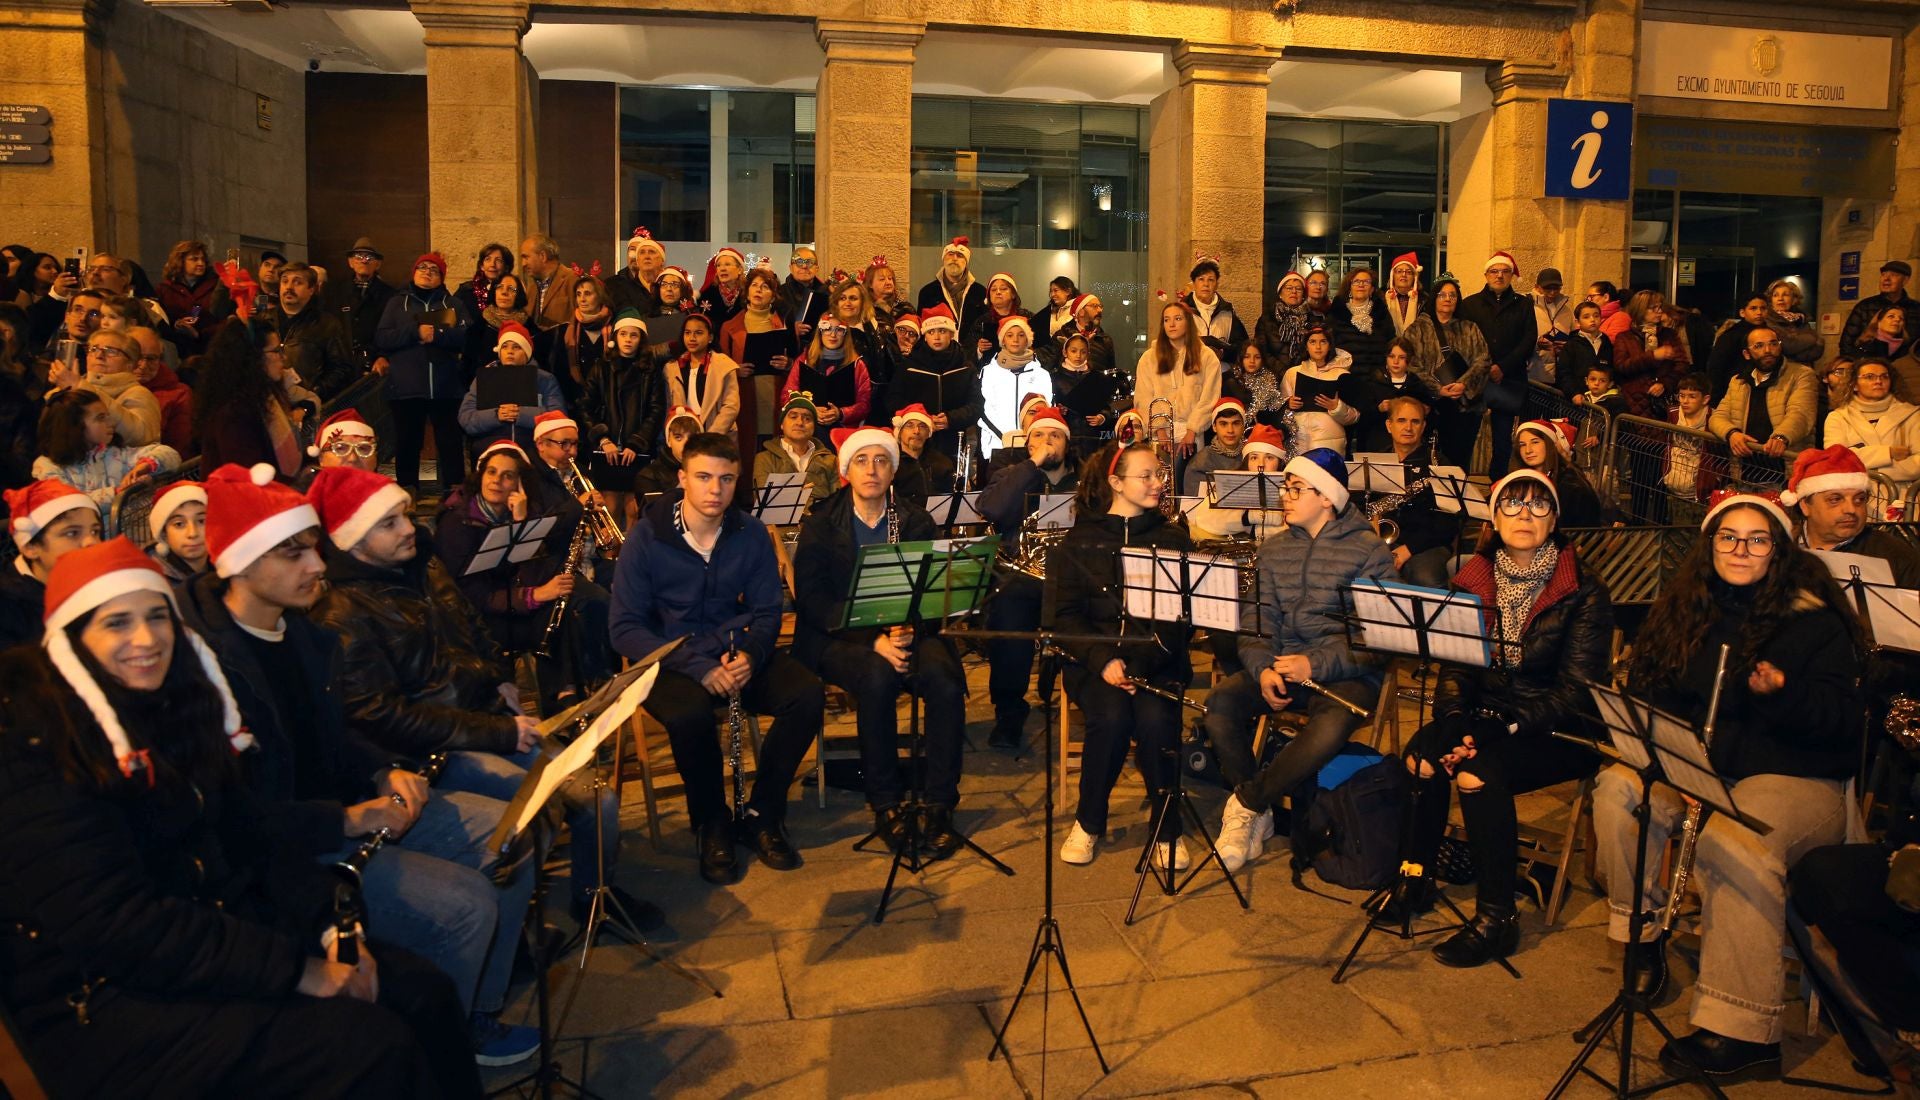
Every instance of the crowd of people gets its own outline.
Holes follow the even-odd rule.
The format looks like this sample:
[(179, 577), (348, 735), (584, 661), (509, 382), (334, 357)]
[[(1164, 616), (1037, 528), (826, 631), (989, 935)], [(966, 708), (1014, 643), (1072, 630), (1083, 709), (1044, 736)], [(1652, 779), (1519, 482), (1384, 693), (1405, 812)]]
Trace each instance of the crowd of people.
[[(730, 247), (709, 258), (700, 285), (642, 228), (613, 276), (563, 263), (550, 237), (487, 246), (453, 290), (445, 258), (425, 253), (395, 287), (373, 242), (358, 240), (340, 277), (271, 254), (252, 272), (182, 241), (153, 289), (125, 258), (95, 253), (80, 272), (13, 245), (0, 284), (0, 420), (14, 429), (2, 476), (16, 563), (1, 580), (0, 814), (24, 837), (0, 861), (0, 998), (59, 1094), (131, 1094), (165, 1048), (169, 1076), (223, 1093), (295, 1066), (379, 1095), (475, 1095), (476, 1069), (530, 1058), (538, 1035), (500, 1020), (521, 942), (547, 938), (535, 890), (548, 847), (568, 844), (570, 915), (582, 922), (602, 889), (646, 931), (664, 916), (602, 878), (619, 857), (619, 793), (574, 776), (550, 821), (507, 852), (487, 843), (544, 746), (538, 722), (673, 642), (644, 706), (668, 735), (704, 880), (723, 887), (744, 873), (740, 852), (781, 873), (805, 863), (786, 826), (791, 788), (823, 726), (828, 685), (850, 698), (876, 835), (933, 860), (958, 851), (967, 646), (986, 660), (994, 748), (1023, 752), (1037, 675), (1032, 639), (965, 640), (937, 623), (850, 626), (849, 591), (863, 549), (965, 533), (997, 536), (1002, 557), (980, 624), (1012, 634), (1048, 627), (1074, 639), (1038, 670), (1086, 719), (1077, 801), (1058, 859), (1083, 866), (1108, 842), (1108, 806), (1130, 751), (1152, 797), (1179, 783), (1180, 703), (1204, 643), (1217, 671), (1205, 727), (1228, 789), (1216, 846), (1229, 872), (1259, 860), (1296, 817), (1380, 690), (1382, 658), (1353, 644), (1350, 585), (1395, 580), (1472, 595), (1493, 639), (1485, 668), (1444, 667), (1403, 760), (1414, 795), (1401, 850), (1409, 866), (1433, 867), (1456, 793), (1475, 867), (1476, 915), (1433, 953), (1447, 966), (1472, 967), (1518, 950), (1515, 795), (1599, 772), (1594, 811), (1618, 940), (1628, 936), (1637, 780), (1563, 737), (1594, 717), (1581, 681), (1607, 678), (1616, 621), (1606, 588), (1565, 533), (1653, 515), (1699, 529), (1632, 645), (1627, 687), (1689, 721), (1705, 715), (1719, 642), (1734, 649), (1711, 758), (1772, 834), (1712, 816), (1700, 840), (1703, 951), (1691, 1033), (1662, 1053), (1677, 1074), (1777, 1074), (1789, 870), (1850, 840), (1847, 787), (1865, 739), (1862, 628), (1814, 550), (1883, 558), (1901, 586), (1920, 585), (1920, 552), (1874, 525), (1872, 479), (1920, 479), (1906, 263), (1890, 260), (1829, 361), (1790, 281), (1753, 296), (1721, 330), (1660, 295), (1598, 281), (1574, 304), (1559, 272), (1494, 253), (1473, 292), (1401, 255), (1385, 270), (1287, 272), (1255, 317), (1220, 296), (1220, 264), (1200, 255), (1136, 356), (1103, 331), (1100, 299), (1060, 277), (1029, 312), (1011, 274), (974, 275), (969, 241), (956, 237), (916, 296), (885, 256), (823, 275), (816, 250), (796, 247), (785, 279)], [(1236, 632), (1132, 621), (1122, 549), (1229, 553), (1253, 577)], [(1715, 437), (1750, 470), (1735, 486), (1684, 432), (1632, 453), (1627, 493), (1583, 472), (1581, 432), (1548, 401), (1674, 423)], [(767, 718), (751, 785), (727, 794), (727, 729), (736, 709)], [(329, 868), (378, 836), (355, 921), (341, 918)], [(902, 772), (900, 699), (925, 704), (924, 774)], [(1180, 821), (1155, 819), (1154, 867), (1192, 866)], [(798, 524), (763, 519), (773, 478), (796, 479), (806, 508)], [(1276, 753), (1255, 755), (1255, 722), (1292, 709), (1304, 722)], [(1645, 996), (1665, 989), (1665, 939), (1636, 944)], [(338, 399), (377, 376), (391, 431)], [(1438, 885), (1418, 875), (1382, 917), (1431, 908)], [(1255, 508), (1222, 500), (1228, 470), (1272, 489)], [(1459, 485), (1491, 480), (1477, 535)], [(421, 478), (429, 427), (437, 485)], [(144, 518), (120, 529), (136, 490)]]

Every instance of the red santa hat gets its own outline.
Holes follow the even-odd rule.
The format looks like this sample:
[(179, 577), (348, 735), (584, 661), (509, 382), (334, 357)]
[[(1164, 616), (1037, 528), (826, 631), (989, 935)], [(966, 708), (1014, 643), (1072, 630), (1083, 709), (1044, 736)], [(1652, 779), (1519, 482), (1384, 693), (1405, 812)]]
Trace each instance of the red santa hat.
[(1551, 442), (1563, 459), (1571, 459), (1578, 432), (1577, 427), (1566, 419), (1550, 420), (1542, 418), (1523, 422), (1514, 429), (1513, 437), (1516, 442), (1521, 431), (1532, 432)]
[(307, 495), (334, 545), (341, 550), (351, 550), (394, 506), (411, 507), (411, 496), (389, 477), (354, 467), (330, 467), (317, 472)]
[(242, 572), (266, 553), (303, 531), (321, 526), (318, 515), (303, 495), (275, 480), (275, 468), (264, 462), (249, 468), (230, 463), (219, 468), (205, 481), (208, 503), (206, 540), (210, 559), (219, 578), (229, 578)]
[(993, 282), (1000, 281), (1007, 283), (1010, 288), (1016, 296), (1019, 292), (1017, 282), (1011, 274), (1004, 272), (996, 272), (986, 281), (989, 288)]
[(704, 282), (701, 288), (703, 293), (714, 286), (717, 281), (716, 263), (722, 255), (732, 255), (744, 270), (748, 266), (745, 255), (738, 250), (730, 246), (726, 246), (716, 252), (707, 265)]
[(664, 258), (665, 252), (664, 248), (658, 241), (654, 240), (649, 230), (642, 226), (634, 229), (628, 243), (629, 252), (636, 252), (641, 249), (649, 249), (659, 252)]
[(1071, 430), (1066, 419), (1064, 411), (1058, 406), (1042, 404), (1035, 412), (1032, 420), (1026, 428), (1029, 436), (1045, 424), (1053, 424), (1063, 433), (1070, 435)]
[(1553, 502), (1556, 514), (1558, 514), (1560, 505), (1557, 489), (1550, 478), (1536, 470), (1524, 467), (1514, 470), (1497, 481), (1489, 488), (1488, 502), (1498, 502), (1502, 492), (1509, 486), (1521, 482), (1531, 482), (1543, 486), (1548, 496)]
[(85, 507), (98, 509), (93, 500), (76, 488), (54, 479), (43, 479), (22, 488), (5, 491), (5, 497), (16, 547), (23, 548), (47, 526), (66, 512)]
[(662, 281), (670, 276), (678, 278), (689, 293), (692, 289), (690, 273), (683, 268), (678, 266), (670, 265), (663, 268), (658, 277)]
[(916, 420), (926, 425), (930, 431), (934, 429), (934, 419), (922, 403), (913, 403), (900, 408), (892, 418), (892, 424), (897, 433), (907, 422)]
[(570, 429), (578, 430), (578, 423), (565, 412), (560, 410), (549, 410), (538, 415), (535, 420), (533, 431), (533, 438), (536, 443), (545, 436), (561, 430)]
[(943, 249), (942, 256), (957, 253), (970, 263), (971, 252), (969, 238), (965, 236), (955, 236)]
[[(134, 748), (112, 704), (73, 646), (67, 627), (111, 600), (138, 591), (154, 592), (175, 605), (173, 589), (159, 566), (128, 539), (122, 536), (63, 555), (50, 572), (45, 595), (43, 645), (51, 662), (85, 704), (106, 735), (123, 776), (131, 777), (136, 771), (147, 770), (150, 785), (153, 778), (149, 750)], [(218, 661), (200, 638), (184, 625), (176, 625), (194, 650), (202, 668), (222, 699), (223, 726), (236, 753), (253, 746), (253, 737), (242, 727), (239, 711)]]
[(919, 314), (912, 312), (906, 312), (897, 317), (893, 323), (894, 329), (909, 328), (917, 334), (921, 328), (921, 320)]
[(1123, 442), (1130, 442), (1143, 437), (1146, 429), (1145, 417), (1135, 409), (1129, 409), (1120, 413), (1115, 421), (1114, 436)]
[(1498, 265), (1505, 264), (1516, 277), (1521, 269), (1510, 252), (1503, 250), (1494, 252), (1483, 267), (1483, 273)]
[(899, 462), (899, 447), (894, 433), (889, 429), (872, 426), (855, 428), (835, 428), (830, 433), (832, 443), (836, 450), (840, 475), (844, 479), (855, 455), (865, 447), (880, 446), (885, 450), (896, 468)]
[(511, 321), (499, 326), (495, 348), (510, 341), (516, 343), (530, 356), (533, 351), (533, 340), (526, 327), (518, 322)]
[(704, 422), (698, 410), (688, 405), (677, 405), (670, 408), (665, 423), (665, 430), (669, 430), (676, 421), (684, 418), (693, 420), (696, 425), (695, 431), (704, 430)]
[(1395, 257), (1389, 268), (1389, 273), (1403, 266), (1409, 267), (1417, 274), (1423, 270), (1419, 263), (1417, 254), (1413, 252), (1408, 252)]
[(173, 513), (185, 503), (196, 502), (205, 505), (208, 499), (205, 489), (198, 481), (181, 480), (170, 483), (155, 498), (148, 515), (148, 526), (154, 541), (163, 547), (165, 544), (161, 534)]
[(1217, 419), (1226, 412), (1232, 411), (1244, 419), (1247, 417), (1247, 409), (1245, 403), (1237, 397), (1229, 396), (1223, 396), (1216, 401), (1213, 411), (1213, 418)]
[(482, 469), (493, 455), (499, 453), (510, 453), (526, 465), (531, 465), (531, 461), (525, 450), (515, 442), (507, 439), (500, 439), (486, 447), (475, 457), (475, 469)]
[(1242, 449), (1242, 457), (1251, 454), (1262, 453), (1285, 461), (1287, 458), (1284, 434), (1278, 428), (1268, 425), (1257, 425), (1251, 431)]
[(1817, 493), (1839, 490), (1870, 490), (1872, 483), (1864, 463), (1853, 449), (1840, 444), (1833, 444), (1821, 450), (1808, 449), (1798, 453), (1789, 477), (1787, 489), (1779, 493), (1779, 500), (1783, 505), (1792, 506)]
[(1084, 293), (1071, 300), (1071, 314), (1077, 318), (1082, 311), (1088, 307), (1101, 305), (1100, 299), (1094, 293)]
[(924, 334), (938, 329), (944, 329), (957, 335), (958, 331), (958, 324), (950, 307), (944, 304), (936, 304), (922, 310), (920, 316), (920, 328)]
[(361, 435), (371, 438), (377, 434), (372, 426), (353, 408), (341, 409), (321, 422), (314, 443), (307, 448), (308, 456), (317, 456), (341, 435)]
[(1024, 331), (1031, 341), (1033, 334), (1031, 325), (1025, 316), (1015, 313), (1000, 319), (997, 330), (1001, 340), (1005, 340), (1005, 333), (1012, 328), (1017, 328)]
[(1712, 530), (1718, 515), (1736, 506), (1750, 506), (1762, 509), (1778, 522), (1783, 532), (1791, 536), (1794, 526), (1788, 514), (1782, 506), (1780, 494), (1770, 491), (1759, 493), (1734, 489), (1720, 489), (1710, 496), (1709, 508), (1701, 524), (1702, 532)]

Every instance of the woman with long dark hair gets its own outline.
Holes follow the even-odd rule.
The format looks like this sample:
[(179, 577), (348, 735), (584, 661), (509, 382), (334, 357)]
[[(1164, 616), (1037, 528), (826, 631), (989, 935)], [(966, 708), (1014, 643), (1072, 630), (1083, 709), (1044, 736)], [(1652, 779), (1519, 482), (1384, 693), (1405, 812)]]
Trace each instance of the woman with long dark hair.
[(479, 1084), (456, 991), (449, 979), (429, 965), (383, 945), (361, 944), (357, 963), (339, 962), (333, 875), (317, 864), (277, 854), (264, 814), (241, 779), (237, 756), (251, 745), (217, 662), (178, 617), (166, 577), (131, 541), (117, 539), (65, 555), (49, 578), (44, 646), (1, 654), (0, 818), (10, 840), (0, 857), (0, 992), (45, 1083), (54, 1095), (135, 1095), (157, 1088), (184, 1095), (479, 1096)]
[[(525, 451), (510, 441), (497, 441), (482, 451), (465, 479), (443, 502), (435, 524), (435, 549), (467, 597), (482, 614), (492, 639), (510, 654), (529, 653), (538, 646), (554, 601), (574, 590), (575, 575), (561, 571), (574, 525), (564, 515), (570, 500), (552, 499), (565, 494), (550, 493), (551, 481), (536, 474)], [(471, 574), (466, 572), (491, 529), (505, 522), (518, 523), (548, 515), (562, 516), (543, 546), (545, 551), (519, 564), (502, 560), (496, 567)]]
[[(1707, 756), (1743, 812), (1771, 827), (1764, 837), (1725, 815), (1709, 814), (1699, 832), (1693, 876), (1703, 898), (1698, 976), (1690, 1019), (1697, 1029), (1663, 1048), (1660, 1064), (1673, 1076), (1706, 1077), (1720, 1084), (1779, 1077), (1785, 994), (1785, 874), (1808, 850), (1842, 842), (1852, 830), (1848, 782), (1858, 765), (1863, 734), (1862, 635), (1825, 563), (1795, 544), (1790, 518), (1773, 497), (1724, 491), (1716, 495), (1691, 548), (1653, 606), (1635, 644), (1628, 685), (1631, 693), (1698, 727), (1713, 713)], [(1623, 944), (1629, 937), (1642, 783), (1636, 773), (1618, 764), (1602, 772), (1594, 793), (1594, 824), (1611, 915), (1608, 936)], [(1658, 857), (1685, 811), (1679, 793), (1663, 784), (1652, 792), (1643, 905), (1656, 915), (1667, 900)], [(1633, 945), (1638, 992), (1657, 1000), (1666, 984), (1665, 935), (1657, 920), (1643, 924), (1641, 944)], [(1724, 677), (1717, 676), (1722, 650), (1727, 654)]]
[(1513, 440), (1513, 470), (1529, 469), (1545, 476), (1555, 486), (1560, 528), (1582, 528), (1606, 525), (1612, 521), (1612, 510), (1605, 505), (1587, 475), (1573, 462), (1573, 448), (1577, 431), (1568, 421), (1536, 419), (1523, 422), (1515, 428)]
[(278, 356), (278, 336), (270, 331), (264, 333), (264, 344), (256, 347), (245, 325), (228, 325), (217, 334), (202, 365), (194, 394), (194, 427), (201, 444), (202, 469), (216, 469), (231, 462), (249, 467), (262, 461), (274, 465), (281, 477), (290, 478), (298, 473), (304, 461), (291, 408), (283, 384), (270, 374), (268, 356)]
[[(1517, 470), (1498, 481), (1491, 492), (1491, 535), (1455, 577), (1452, 585), (1479, 598), (1493, 658), (1485, 670), (1450, 664), (1443, 669), (1435, 695), (1432, 718), (1409, 742), (1404, 760), (1418, 787), (1406, 859), (1431, 868), (1447, 823), (1450, 795), (1456, 790), (1474, 857), (1477, 910), (1471, 925), (1435, 947), (1435, 959), (1452, 968), (1474, 967), (1516, 952), (1519, 938), (1515, 898), (1518, 833), (1514, 796), (1593, 773), (1599, 761), (1590, 750), (1552, 735), (1573, 730), (1593, 708), (1582, 680), (1605, 678), (1614, 622), (1608, 594), (1602, 580), (1584, 570), (1558, 530), (1558, 500), (1551, 482), (1533, 470)], [(1431, 875), (1416, 880), (1395, 898), (1385, 918), (1397, 923), (1399, 905), (1423, 911), (1434, 903)]]
[[(1136, 624), (1151, 628), (1153, 641), (1142, 645), (1064, 644), (1073, 664), (1064, 671), (1065, 690), (1087, 718), (1076, 820), (1060, 849), (1060, 858), (1070, 864), (1090, 864), (1107, 825), (1109, 798), (1122, 770), (1130, 743), (1151, 799), (1172, 784), (1182, 717), (1178, 703), (1140, 689), (1131, 681), (1137, 677), (1167, 692), (1182, 692), (1191, 678), (1189, 647), (1191, 628), (1183, 623)], [(1091, 456), (1081, 469), (1075, 503), (1077, 521), (1048, 558), (1053, 627), (1066, 634), (1118, 635), (1125, 612), (1120, 549), (1133, 546), (1188, 550), (1192, 544), (1184, 527), (1168, 523), (1159, 508), (1160, 497), (1173, 489), (1164, 483), (1158, 458), (1150, 446), (1112, 442)], [(1175, 814), (1152, 853), (1154, 866), (1185, 869), (1190, 861)], [(1160, 825), (1157, 799), (1153, 825)]]

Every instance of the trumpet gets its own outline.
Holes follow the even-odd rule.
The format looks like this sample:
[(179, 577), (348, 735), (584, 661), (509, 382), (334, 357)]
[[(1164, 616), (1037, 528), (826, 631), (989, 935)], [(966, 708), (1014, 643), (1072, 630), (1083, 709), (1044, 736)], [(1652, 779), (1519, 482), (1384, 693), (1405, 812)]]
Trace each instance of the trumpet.
[(582, 522), (591, 532), (598, 552), (609, 559), (616, 558), (624, 546), (624, 535), (617, 521), (600, 497), (595, 487), (579, 468), (575, 461), (569, 460), (565, 469), (559, 472), (568, 491), (582, 501), (585, 512)]
[[(1706, 812), (1702, 803), (1689, 799), (1682, 827), (1681, 843), (1676, 856), (1666, 904), (1662, 911), (1659, 926), (1661, 936), (1670, 933), (1677, 922), (1680, 908), (1689, 883), (1699, 836)], [(1706, 745), (1710, 747), (1730, 651), (1729, 645), (1721, 645), (1712, 695), (1702, 732)]]
[(1178, 515), (1179, 504), (1175, 479), (1175, 451), (1177, 440), (1174, 407), (1170, 399), (1156, 396), (1148, 404), (1147, 437), (1158, 461), (1162, 487), (1159, 509), (1166, 518), (1171, 519)]
[(969, 491), (975, 462), (975, 444), (972, 432), (964, 431), (959, 434), (959, 439), (955, 465), (955, 474), (953, 492), (962, 493)]

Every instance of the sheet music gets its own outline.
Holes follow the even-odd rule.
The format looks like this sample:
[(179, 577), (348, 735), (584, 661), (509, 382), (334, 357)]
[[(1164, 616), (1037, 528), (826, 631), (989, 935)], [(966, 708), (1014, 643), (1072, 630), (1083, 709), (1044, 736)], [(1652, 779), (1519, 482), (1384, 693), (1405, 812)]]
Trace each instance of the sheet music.
[(1179, 514), (1190, 517), (1193, 511), (1207, 503), (1207, 498), (1203, 496), (1186, 496), (1182, 495), (1176, 497)]
[(543, 541), (557, 524), (557, 516), (550, 515), (536, 518), (516, 525), (513, 534), (514, 544), (508, 555), (509, 560), (516, 563), (526, 561), (537, 554)]
[(1235, 559), (1221, 555), (1139, 547), (1123, 547), (1121, 561), (1126, 610), (1131, 617), (1161, 622), (1186, 622), (1186, 601), (1182, 596), (1182, 562), (1191, 588), (1191, 626), (1232, 632), (1240, 628), (1239, 572)]
[(928, 498), (927, 510), (938, 526), (973, 524), (988, 522), (979, 512), (977, 506), (979, 493), (938, 493)]
[(979, 538), (935, 540), (931, 545), (937, 557), (929, 568), (927, 588), (921, 599), (922, 618), (929, 620), (950, 618), (970, 613), (979, 608), (981, 596), (992, 581), (994, 563), (999, 551), (1000, 539), (997, 534)]
[(1874, 646), (1920, 653), (1920, 591), (1891, 587), (1870, 585), (1865, 588), (1867, 616)]
[(526, 799), (512, 823), (512, 835), (523, 833), (544, 808), (548, 800), (569, 777), (590, 764), (599, 747), (618, 727), (629, 719), (647, 697), (658, 677), (660, 667), (656, 662), (631, 683), (613, 704), (603, 711), (587, 728), (557, 754), (543, 761), (532, 796)]
[(1430, 468), (1430, 474), (1434, 479), (1431, 484), (1437, 506), (1444, 512), (1466, 514), (1469, 518), (1486, 521), (1492, 520), (1491, 507), (1484, 488), (1469, 480), (1465, 470), (1459, 466), (1436, 465)]
[(1347, 461), (1349, 491), (1362, 491), (1374, 493), (1399, 494), (1406, 492), (1407, 466), (1393, 453), (1359, 453)]
[(1896, 584), (1889, 562), (1881, 558), (1841, 551), (1815, 549), (1810, 552), (1825, 563), (1836, 580), (1844, 584), (1853, 580), (1857, 569), (1859, 578), (1870, 583), (1891, 586)]
[(1355, 614), (1362, 631), (1362, 644), (1367, 648), (1418, 656), (1421, 652), (1418, 623), (1426, 629), (1428, 657), (1482, 668), (1490, 666), (1491, 646), (1486, 637), (1481, 601), (1471, 593), (1419, 587), (1396, 582), (1359, 579), (1351, 585)]
[(807, 506), (807, 488), (804, 474), (800, 472), (771, 473), (766, 482), (755, 489), (753, 514), (767, 524), (774, 526), (789, 526), (800, 522)]
[(1641, 728), (1644, 722), (1644, 708), (1635, 708), (1632, 699), (1617, 692), (1593, 686), (1590, 690), (1614, 748), (1624, 763), (1637, 770), (1647, 768), (1652, 763), (1644, 742), (1629, 731)]
[[(1284, 477), (1280, 472), (1230, 471), (1213, 471), (1213, 489), (1211, 505), (1216, 508), (1277, 510), (1282, 507), (1284, 496)], [(1264, 487), (1264, 505), (1261, 496)]]
[(1075, 516), (1074, 494), (1070, 493), (1042, 494), (1038, 499), (1038, 507), (1035, 513), (1037, 527), (1041, 529), (1057, 529), (1069, 527), (1073, 524)]

